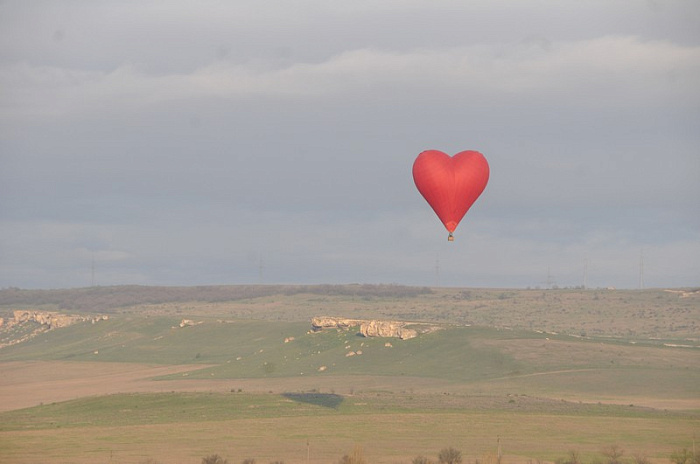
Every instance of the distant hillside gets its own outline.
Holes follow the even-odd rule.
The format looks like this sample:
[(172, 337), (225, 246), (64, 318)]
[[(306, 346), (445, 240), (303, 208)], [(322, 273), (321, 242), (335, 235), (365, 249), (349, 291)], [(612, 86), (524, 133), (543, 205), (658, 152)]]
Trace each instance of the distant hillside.
[(625, 340), (650, 341), (696, 345), (700, 343), (700, 291), (655, 289), (643, 290), (569, 289), (539, 290), (410, 287), (398, 285), (242, 285), (238, 286), (165, 287), (122, 286), (58, 290), (34, 290), (6, 289), (0, 291), (0, 317), (9, 318), (16, 309), (33, 309), (88, 314), (125, 314), (189, 318), (200, 317), (309, 322), (313, 317), (327, 315), (361, 319), (379, 319), (429, 322), (563, 333), (584, 337), (609, 337)]
[[(426, 331), (411, 339), (360, 336), (358, 326), (312, 332), (310, 322), (198, 319), (185, 323), (179, 318), (159, 316), (116, 315), (94, 323), (87, 321), (45, 332), (23, 342), (0, 349), (0, 363), (11, 361), (52, 361), (167, 364), (176, 365), (190, 364), (201, 368), (169, 376), (168, 380), (280, 379), (373, 376), (396, 379), (394, 384), (408, 388), (416, 377), (460, 384), (492, 393), (498, 389), (530, 395), (576, 397), (638, 397), (688, 400), (693, 398), (700, 379), (700, 359), (697, 348), (677, 348), (613, 342), (530, 331), (444, 325), (441, 330)], [(354, 380), (337, 382), (347, 390)], [(420, 331), (421, 325), (412, 325)]]
[(239, 285), (182, 287), (146, 286), (124, 286), (93, 287), (74, 289), (32, 290), (13, 288), (0, 290), (0, 306), (37, 306), (50, 305), (63, 310), (95, 312), (108, 312), (121, 308), (137, 305), (188, 302), (219, 302), (258, 298), (275, 295), (287, 296), (301, 294), (344, 296), (409, 298), (432, 291), (427, 287), (411, 287), (396, 285)]

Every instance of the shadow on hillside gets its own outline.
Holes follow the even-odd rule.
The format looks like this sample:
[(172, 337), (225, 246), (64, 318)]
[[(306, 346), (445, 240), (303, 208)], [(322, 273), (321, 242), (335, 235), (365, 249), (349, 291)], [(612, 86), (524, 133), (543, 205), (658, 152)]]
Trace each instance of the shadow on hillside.
[(336, 409), (342, 403), (344, 399), (341, 395), (325, 393), (283, 393), (282, 396), (297, 402), (311, 404), (324, 407)]

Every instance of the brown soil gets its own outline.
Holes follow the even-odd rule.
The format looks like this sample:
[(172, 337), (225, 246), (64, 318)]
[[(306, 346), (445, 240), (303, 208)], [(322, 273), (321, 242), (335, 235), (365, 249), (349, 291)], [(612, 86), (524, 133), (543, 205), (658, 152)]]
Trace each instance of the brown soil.
[(0, 362), (0, 412), (92, 396), (121, 393), (187, 391), (227, 391), (240, 389), (247, 392), (292, 392), (313, 390), (343, 394), (350, 394), (354, 391), (381, 390), (401, 391), (409, 383), (411, 389), (429, 392), (440, 391), (450, 388), (449, 384), (432, 379), (361, 376), (338, 376), (297, 378), (245, 379), (210, 380), (188, 379), (184, 376), (182, 380), (153, 380), (159, 376), (188, 372), (209, 366), (203, 365), (170, 365), (166, 366), (124, 363), (74, 362), (52, 361)]

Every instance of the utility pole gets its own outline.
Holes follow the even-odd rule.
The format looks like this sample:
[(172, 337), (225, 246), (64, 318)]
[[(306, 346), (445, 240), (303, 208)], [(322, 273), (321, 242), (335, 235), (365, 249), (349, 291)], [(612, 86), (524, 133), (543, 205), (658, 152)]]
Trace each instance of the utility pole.
[(693, 436), (693, 440), (692, 444), (693, 454), (694, 457), (697, 457), (695, 444), (696, 440), (696, 436), (694, 432)]
[(307, 458), (306, 463), (309, 464), (310, 460), (310, 443), (308, 437), (307, 440)]
[(500, 440), (500, 436), (497, 436), (497, 463), (500, 464), (502, 460), (502, 456)]
[(555, 285), (553, 277), (551, 274), (550, 268), (548, 265), (547, 278), (547, 283), (546, 281), (547, 288), (552, 289), (554, 286)]

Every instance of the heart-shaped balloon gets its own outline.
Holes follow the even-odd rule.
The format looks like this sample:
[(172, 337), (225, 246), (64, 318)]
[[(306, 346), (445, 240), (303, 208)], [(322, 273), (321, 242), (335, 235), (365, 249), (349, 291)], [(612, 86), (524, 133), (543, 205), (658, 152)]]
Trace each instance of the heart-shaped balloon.
[(451, 157), (443, 152), (436, 150), (428, 150), (419, 154), (413, 165), (413, 178), (418, 190), (435, 212), (449, 233), (448, 240), (452, 241), (452, 234), (461, 220), (485, 188), (489, 178), (489, 166), (484, 156), (476, 151), (463, 151)]

